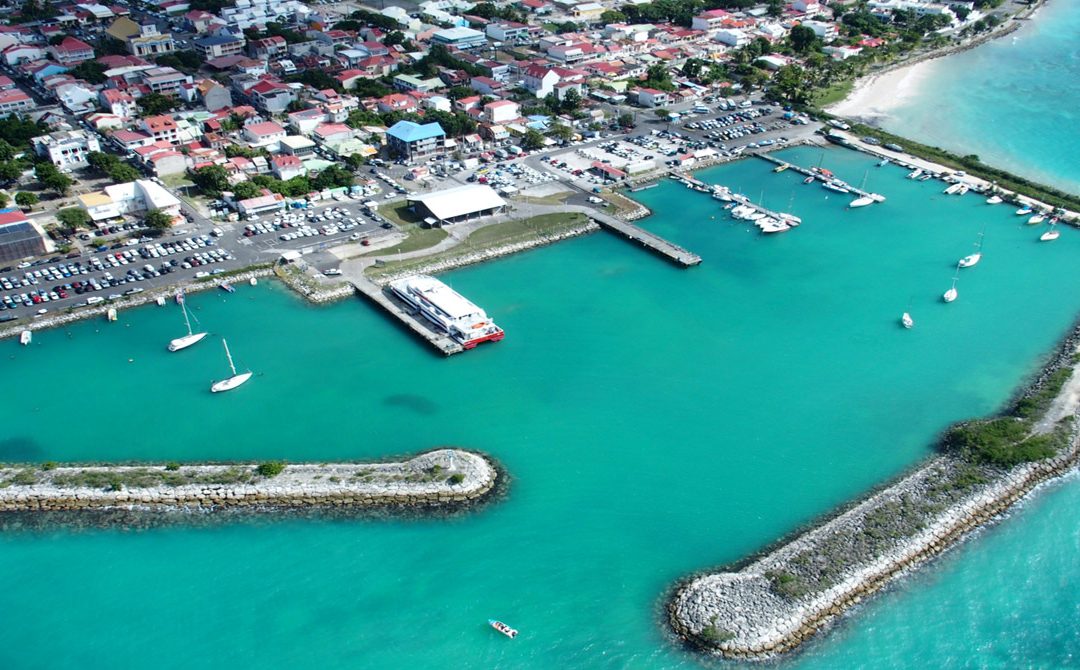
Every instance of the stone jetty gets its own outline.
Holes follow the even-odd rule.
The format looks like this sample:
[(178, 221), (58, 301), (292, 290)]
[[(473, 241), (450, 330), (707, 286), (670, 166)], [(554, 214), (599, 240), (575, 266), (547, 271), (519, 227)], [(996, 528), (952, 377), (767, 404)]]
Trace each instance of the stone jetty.
[(438, 449), (402, 461), (378, 463), (228, 464), (54, 466), (50, 464), (0, 467), (0, 514), (15, 512), (67, 512), (101, 510), (192, 511), (220, 511), (240, 508), (256, 512), (286, 509), (414, 507), (441, 508), (459, 507), (479, 501), (494, 491), (499, 474), (490, 461), (480, 454), (459, 449)]
[[(794, 649), (840, 615), (905, 572), (946, 551), (978, 527), (997, 518), (1039, 484), (1073, 469), (1080, 460), (1080, 431), (1074, 418), (1080, 402), (1080, 365), (1076, 365), (1077, 335), (1075, 331), (1054, 360), (1018, 400), (1018, 404), (1037, 402), (1045, 409), (1038, 421), (1027, 422), (1033, 439), (1052, 440), (1056, 448), (1049, 457), (1008, 467), (985, 464), (952, 453), (932, 459), (913, 472), (842, 513), (784, 543), (740, 569), (702, 574), (685, 580), (675, 588), (666, 608), (672, 629), (688, 644), (709, 654), (735, 659), (764, 660)], [(1022, 420), (1008, 415), (998, 420)]]

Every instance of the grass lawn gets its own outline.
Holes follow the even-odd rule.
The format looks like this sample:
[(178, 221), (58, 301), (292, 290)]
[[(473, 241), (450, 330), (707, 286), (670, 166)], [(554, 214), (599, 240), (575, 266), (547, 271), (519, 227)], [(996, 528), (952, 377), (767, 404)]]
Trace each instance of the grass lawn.
[(429, 248), (437, 244), (447, 237), (446, 231), (441, 228), (422, 228), (420, 224), (422, 219), (410, 211), (407, 202), (402, 202), (386, 208), (380, 208), (379, 213), (383, 216), (397, 225), (408, 236), (403, 242), (390, 248), (373, 251), (362, 255), (384, 255), (409, 252)]
[(839, 82), (817, 92), (814, 96), (811, 105), (821, 108), (828, 106), (841, 101), (849, 95), (853, 88), (854, 84), (854, 79)]
[[(542, 215), (526, 219), (516, 219), (484, 227), (471, 233), (462, 244), (440, 253), (427, 256), (399, 261), (391, 261), (380, 266), (368, 268), (367, 273), (370, 277), (376, 278), (438, 263), (487, 249), (530, 240), (543, 236), (557, 234), (584, 224), (586, 220), (585, 214), (569, 212)], [(386, 250), (373, 253), (386, 254)]]

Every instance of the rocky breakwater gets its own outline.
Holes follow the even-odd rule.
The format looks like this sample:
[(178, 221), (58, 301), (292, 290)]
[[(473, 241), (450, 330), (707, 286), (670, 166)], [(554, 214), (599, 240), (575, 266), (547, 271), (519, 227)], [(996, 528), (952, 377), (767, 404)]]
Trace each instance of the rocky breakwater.
[(1009, 413), (990, 419), (959, 424), (947, 432), (940, 443), (945, 455), (933, 458), (910, 474), (840, 514), (782, 544), (739, 570), (709, 573), (690, 578), (676, 587), (667, 607), (674, 632), (696, 649), (724, 657), (753, 660), (767, 659), (796, 648), (831, 621), (899, 575), (950, 548), (974, 529), (995, 519), (1038, 484), (1074, 468), (1080, 458), (1080, 435), (1074, 419), (1080, 400), (1075, 334), (1028, 390), (1019, 396)]
[(53, 464), (0, 468), (0, 515), (7, 513), (92, 511), (97, 510), (196, 511), (220, 511), (238, 509), (270, 512), (283, 509), (418, 507), (451, 508), (478, 502), (494, 491), (499, 476), (496, 468), (483, 455), (459, 449), (438, 449), (404, 461), (377, 463), (286, 464), (278, 461), (258, 464), (202, 464), (58, 466)]

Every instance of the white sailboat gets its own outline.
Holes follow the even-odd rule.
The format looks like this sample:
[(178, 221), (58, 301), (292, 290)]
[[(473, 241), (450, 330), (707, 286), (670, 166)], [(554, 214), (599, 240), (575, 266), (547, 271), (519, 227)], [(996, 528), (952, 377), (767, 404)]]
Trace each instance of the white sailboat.
[(1056, 224), (1052, 223), (1051, 222), (1049, 231), (1043, 233), (1040, 237), (1040, 241), (1051, 241), (1056, 240), (1060, 236), (1060, 232), (1056, 228)]
[(944, 190), (944, 194), (952, 195), (959, 194), (961, 190), (964, 186), (962, 183), (956, 183), (949, 186)]
[(207, 334), (207, 332), (193, 333), (189, 316), (186, 310), (186, 300), (179, 300), (182, 310), (187, 331), (187, 335), (171, 340), (167, 348), (171, 352), (175, 352), (184, 349), (193, 345), (205, 338)]
[(251, 378), (252, 374), (250, 371), (238, 374), (231, 356), (227, 343), (223, 338), (223, 344), (232, 374), (229, 378), (215, 382), (211, 385), (211, 392), (217, 393), (231, 390), (243, 384)]
[(1044, 214), (1039, 213), (1030, 217), (1027, 222), (1028, 225), (1035, 225), (1043, 222), (1046, 218)]
[(875, 202), (874, 199), (867, 196), (863, 196), (858, 198), (854, 200), (849, 204), (849, 208), (857, 208), (867, 206), (872, 204)]
[(979, 232), (979, 239), (975, 244), (976, 252), (961, 259), (958, 264), (958, 268), (967, 268), (975, 266), (980, 261), (982, 256), (981, 252), (981, 248), (983, 233)]
[(958, 279), (958, 272), (959, 266), (958, 264), (957, 271), (954, 275), (951, 288), (943, 294), (943, 299), (945, 303), (950, 303), (956, 300), (958, 296), (958, 292), (956, 286)]
[(912, 329), (915, 323), (909, 312), (904, 312), (901, 318), (901, 323), (905, 329)]
[(922, 168), (917, 168), (909, 173), (906, 178), (914, 180), (922, 176), (923, 172)]

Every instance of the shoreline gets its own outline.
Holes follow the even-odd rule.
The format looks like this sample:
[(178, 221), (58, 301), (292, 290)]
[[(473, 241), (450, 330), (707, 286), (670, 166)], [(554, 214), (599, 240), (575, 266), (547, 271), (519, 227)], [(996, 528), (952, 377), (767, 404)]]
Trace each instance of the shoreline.
[[(751, 555), (719, 569), (695, 574), (672, 586), (665, 611), (673, 632), (689, 647), (711, 655), (742, 660), (767, 660), (797, 649), (862, 600), (965, 540), (974, 530), (995, 521), (1036, 488), (1074, 470), (1080, 460), (1080, 425), (1075, 422), (1076, 405), (1080, 402), (1080, 324), (1067, 335), (1046, 364), (1006, 405), (1012, 411), (1020, 401), (1037, 396), (1063, 368), (1073, 370), (1046, 406), (1046, 413), (1035, 426), (1036, 432), (1065, 436), (1064, 422), (1071, 421), (1064, 444), (1052, 457), (1003, 469), (995, 466), (975, 466), (952, 454), (934, 456), (860, 498), (839, 507)], [(830, 570), (837, 557), (842, 564), (831, 579), (810, 585), (805, 578), (816, 570)], [(863, 547), (863, 556), (853, 556), (848, 546)], [(868, 552), (866, 538), (878, 545)]]
[(330, 511), (352, 514), (391, 509), (433, 512), (454, 510), (482, 503), (503, 487), (504, 476), (493, 461), (480, 453), (456, 448), (441, 448), (399, 460), (325, 463), (210, 463), (58, 465), (52, 463), (0, 467), (0, 529), (30, 515), (66, 519), (93, 512), (99, 520), (128, 519), (132, 515), (146, 514), (187, 519), (233, 512), (260, 514)]
[[(887, 115), (887, 111), (900, 105), (904, 100), (894, 100), (896, 91), (887, 85), (900, 83), (914, 72), (903, 74), (905, 70), (916, 71), (923, 65), (919, 78), (925, 78), (927, 67), (932, 61), (969, 50), (1010, 34), (1023, 26), (1023, 21), (1031, 20), (1048, 0), (1041, 0), (1010, 17), (995, 29), (960, 42), (914, 55), (885, 65), (879, 69), (856, 79), (851, 92), (843, 99), (822, 109), (827, 113), (863, 122), (869, 125), (876, 125), (875, 121)], [(917, 89), (910, 91), (901, 91), (902, 96), (906, 93), (909, 97), (917, 94)], [(914, 81), (914, 86), (922, 82)]]

